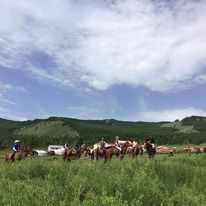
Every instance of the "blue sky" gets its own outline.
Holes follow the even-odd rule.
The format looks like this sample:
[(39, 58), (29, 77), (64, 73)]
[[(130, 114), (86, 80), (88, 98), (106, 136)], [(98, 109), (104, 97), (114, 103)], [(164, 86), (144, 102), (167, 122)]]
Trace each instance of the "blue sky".
[(102, 119), (113, 118), (122, 120), (141, 121), (171, 121), (193, 115), (199, 115), (206, 116), (206, 98), (205, 94), (206, 84), (206, 2), (202, 0), (197, 1), (191, 0), (166, 1), (138, 0), (98, 0), (51, 0), (22, 0), (16, 1), (0, 0), (0, 117), (10, 119), (21, 120), (59, 116), (87, 119)]

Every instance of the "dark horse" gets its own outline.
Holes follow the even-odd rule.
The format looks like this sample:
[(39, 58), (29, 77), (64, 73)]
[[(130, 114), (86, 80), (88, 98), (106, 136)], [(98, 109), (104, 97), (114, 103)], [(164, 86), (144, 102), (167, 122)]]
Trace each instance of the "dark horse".
[(147, 153), (149, 157), (149, 159), (154, 158), (155, 152), (156, 154), (156, 149), (151, 146), (153, 145), (148, 142), (146, 140), (144, 143), (144, 148), (145, 148)]
[(12, 152), (5, 154), (5, 161), (8, 162), (14, 162), (16, 160), (24, 160), (28, 155), (32, 155), (32, 150), (27, 148), (22, 148), (24, 149), (18, 150), (20, 151), (13, 154)]

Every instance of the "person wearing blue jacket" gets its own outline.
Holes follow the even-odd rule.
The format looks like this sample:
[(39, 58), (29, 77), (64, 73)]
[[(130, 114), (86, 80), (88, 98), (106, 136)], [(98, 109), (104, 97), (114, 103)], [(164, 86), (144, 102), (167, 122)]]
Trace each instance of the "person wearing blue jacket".
[(16, 153), (20, 151), (20, 140), (15, 140), (15, 141), (12, 147), (12, 154), (11, 158), (14, 159)]
[(79, 149), (79, 143), (77, 141), (74, 145), (74, 148), (77, 152)]
[(78, 142), (75, 142), (74, 147), (74, 148), (76, 152), (76, 158), (79, 158), (81, 154), (80, 153), (80, 147)]

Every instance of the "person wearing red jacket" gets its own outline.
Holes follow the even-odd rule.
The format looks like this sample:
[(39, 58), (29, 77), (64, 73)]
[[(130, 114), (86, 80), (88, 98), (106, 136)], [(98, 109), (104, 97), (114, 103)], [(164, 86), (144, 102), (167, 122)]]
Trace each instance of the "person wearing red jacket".
[(119, 144), (119, 138), (120, 137), (116, 136), (114, 142), (115, 146), (119, 146), (117, 147), (121, 146)]
[(120, 137), (116, 136), (114, 142), (115, 147), (120, 151), (121, 151), (121, 148), (119, 142), (119, 138)]

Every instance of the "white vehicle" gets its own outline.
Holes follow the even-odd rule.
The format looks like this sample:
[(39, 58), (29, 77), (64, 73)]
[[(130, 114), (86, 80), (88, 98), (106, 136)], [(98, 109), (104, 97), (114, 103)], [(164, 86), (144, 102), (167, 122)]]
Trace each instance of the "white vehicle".
[(34, 155), (41, 156), (47, 156), (47, 152), (43, 150), (39, 150), (35, 149), (32, 151), (34, 151)]
[(52, 150), (55, 154), (56, 155), (60, 155), (64, 154), (65, 150), (65, 148), (61, 145), (49, 145), (48, 148), (48, 152), (52, 152)]

